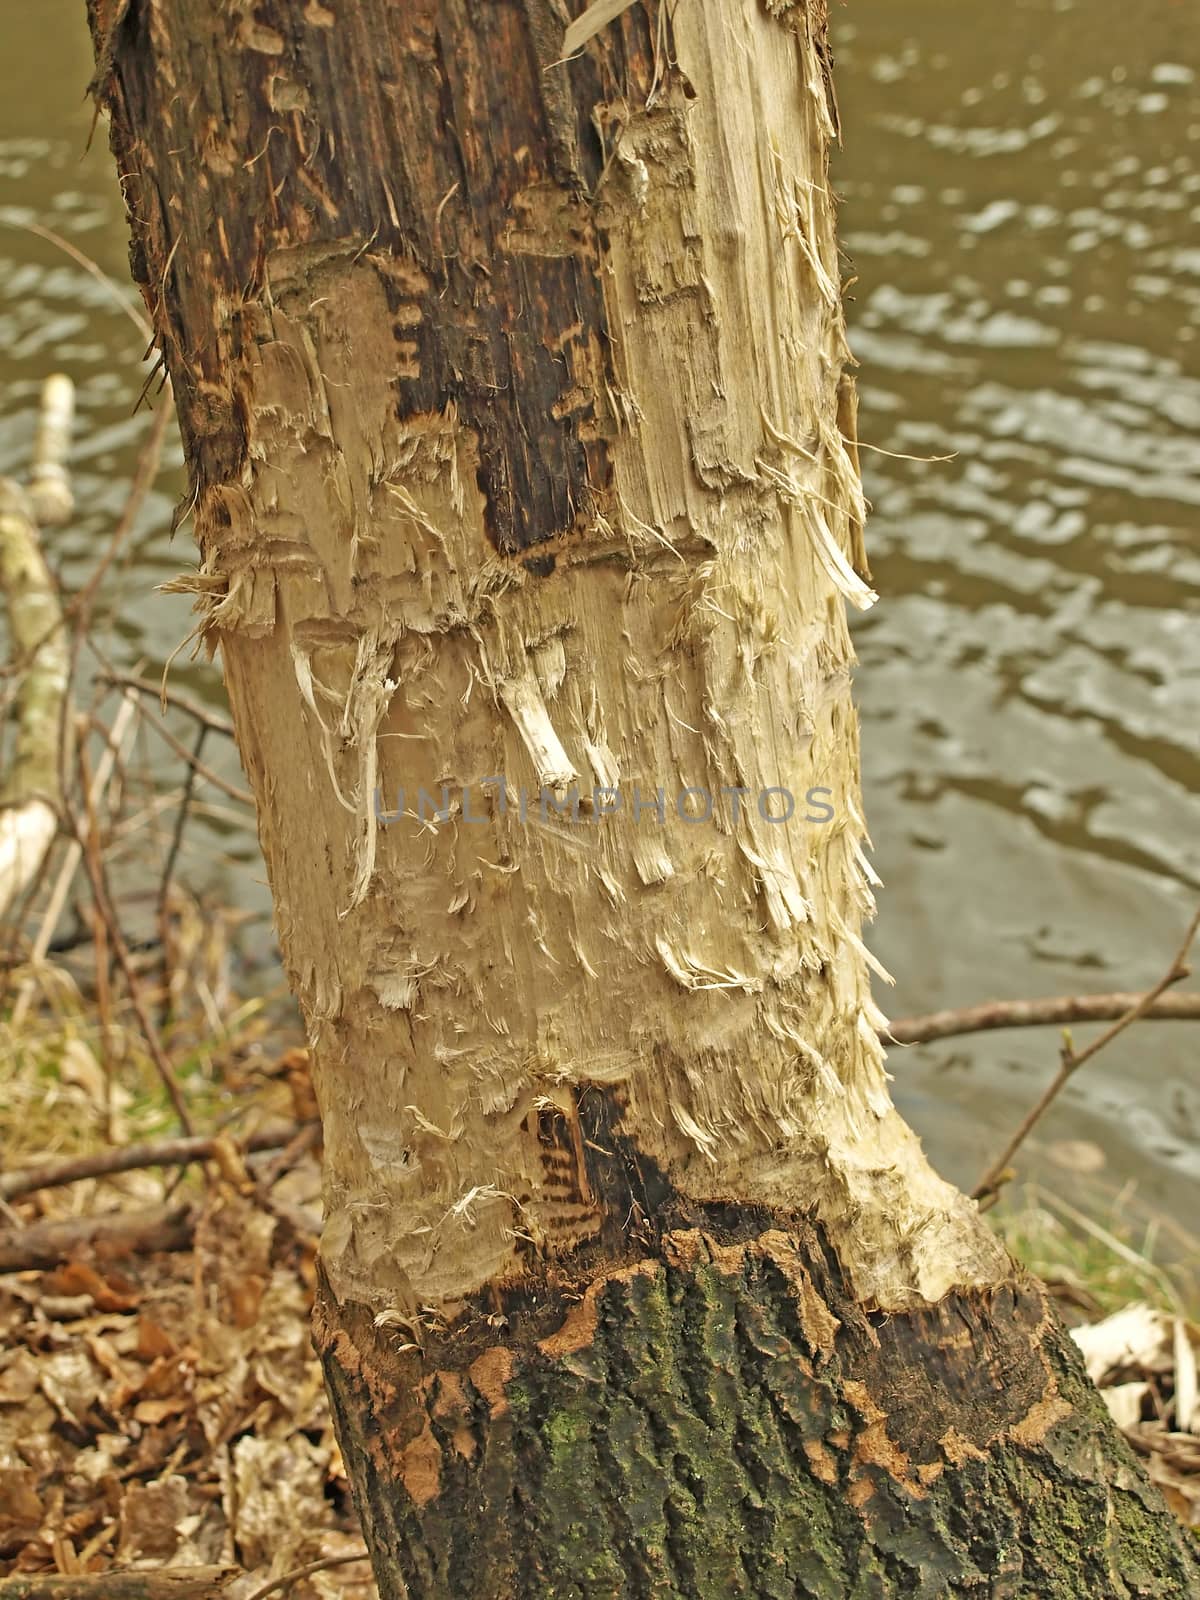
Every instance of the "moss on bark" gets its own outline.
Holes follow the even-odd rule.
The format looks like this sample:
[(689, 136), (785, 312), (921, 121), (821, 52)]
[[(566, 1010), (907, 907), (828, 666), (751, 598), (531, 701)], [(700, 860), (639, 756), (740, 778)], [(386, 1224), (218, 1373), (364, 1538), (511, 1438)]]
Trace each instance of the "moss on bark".
[(665, 1234), (654, 1254), (580, 1284), (548, 1282), (398, 1355), (386, 1330), (326, 1302), (317, 1327), (340, 1432), (385, 1600), (407, 1591), (413, 1600), (774, 1600), (889, 1600), (895, 1596), (1062, 1600), (1195, 1596), (1200, 1579), (1187, 1539), (1112, 1428), (1040, 1286), (1022, 1278), (990, 1294), (956, 1293), (928, 1311), (882, 1317), (861, 1311), (818, 1233), (794, 1220), (745, 1234), (714, 1213)]

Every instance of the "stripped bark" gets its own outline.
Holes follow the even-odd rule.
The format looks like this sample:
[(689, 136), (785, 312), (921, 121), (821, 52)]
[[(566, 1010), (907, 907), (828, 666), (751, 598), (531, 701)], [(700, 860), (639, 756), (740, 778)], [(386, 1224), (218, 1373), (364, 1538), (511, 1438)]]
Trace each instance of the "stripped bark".
[[(238, 741), (256, 800), (284, 959), (307, 1018), (326, 1142), (325, 1284), (316, 1331), (382, 1594), (421, 1597), (1031, 1593), (1049, 1567), (1040, 1541), (1101, 1514), (1087, 1562), (1063, 1556), (1053, 1595), (1134, 1594), (1181, 1595), (1191, 1569), (1177, 1529), (1069, 1363), (1062, 1337), (969, 1203), (935, 1175), (890, 1104), (860, 924), (871, 911), (844, 600), (869, 605), (827, 150), (836, 128), (822, 0), (628, 5), (568, 63), (559, 0), (262, 0), (215, 17), (189, 0), (91, 3), (98, 78), (129, 203), (136, 269), (178, 400), (202, 567), (192, 578), (206, 641), (221, 650)], [(825, 796), (781, 825), (764, 795)]]

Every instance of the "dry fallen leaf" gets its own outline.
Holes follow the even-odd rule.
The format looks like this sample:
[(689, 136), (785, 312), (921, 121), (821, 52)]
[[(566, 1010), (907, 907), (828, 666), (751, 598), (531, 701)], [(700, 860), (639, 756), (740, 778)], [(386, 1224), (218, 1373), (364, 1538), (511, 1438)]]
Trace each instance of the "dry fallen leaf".
[(153, 1317), (143, 1314), (138, 1318), (136, 1352), (139, 1358), (149, 1362), (159, 1358), (174, 1356), (176, 1348), (169, 1335)]
[(1073, 1329), (1072, 1336), (1082, 1352), (1088, 1374), (1098, 1386), (1110, 1373), (1126, 1368), (1163, 1370), (1168, 1363), (1172, 1333), (1169, 1320), (1164, 1314), (1141, 1303), (1134, 1303), (1099, 1322)]
[(81, 1261), (73, 1261), (48, 1274), (44, 1284), (49, 1294), (76, 1295), (89, 1295), (98, 1310), (110, 1312), (129, 1311), (137, 1305), (138, 1298), (134, 1285), (114, 1271), (104, 1278), (93, 1266)]
[(190, 1504), (189, 1486), (184, 1476), (172, 1475), (145, 1485), (134, 1484), (125, 1492), (121, 1507), (119, 1557), (122, 1561), (131, 1561), (139, 1557), (167, 1561), (175, 1554), (179, 1541), (179, 1525), (187, 1516)]
[(38, 1474), (30, 1468), (0, 1466), (0, 1553), (13, 1541), (25, 1542), (37, 1532), (43, 1520), (43, 1508), (37, 1491)]
[(293, 1564), (306, 1531), (319, 1524), (323, 1516), (324, 1465), (315, 1446), (301, 1434), (278, 1440), (247, 1435), (237, 1441), (233, 1453), (236, 1482), (236, 1514), (235, 1537), (239, 1557), (248, 1568), (272, 1562), (282, 1570)]
[(1175, 1422), (1177, 1430), (1200, 1433), (1200, 1408), (1198, 1404), (1197, 1361), (1187, 1322), (1183, 1317), (1176, 1317), (1174, 1321), (1173, 1344), (1175, 1391)]
[(177, 1416), (191, 1408), (188, 1396), (180, 1395), (172, 1398), (140, 1401), (135, 1406), (133, 1412), (134, 1417), (139, 1423), (158, 1424), (170, 1417)]
[(1103, 1389), (1101, 1393), (1111, 1415), (1119, 1427), (1126, 1431), (1137, 1425), (1142, 1418), (1143, 1404), (1151, 1393), (1151, 1385), (1144, 1381), (1133, 1381)]
[[(1189, 1527), (1200, 1528), (1200, 1408), (1197, 1395), (1197, 1364), (1194, 1332), (1187, 1320), (1136, 1303), (1097, 1323), (1072, 1330), (1090, 1376), (1097, 1382), (1108, 1409), (1146, 1465), (1150, 1478), (1159, 1486), (1172, 1509)], [(1174, 1416), (1174, 1430), (1163, 1420)], [(1118, 1375), (1126, 1381), (1107, 1382)]]

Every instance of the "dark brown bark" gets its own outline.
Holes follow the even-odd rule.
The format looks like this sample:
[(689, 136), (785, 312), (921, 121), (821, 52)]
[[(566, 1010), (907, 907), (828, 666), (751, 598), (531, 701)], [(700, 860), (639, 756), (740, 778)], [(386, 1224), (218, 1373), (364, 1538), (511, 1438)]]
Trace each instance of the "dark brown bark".
[[(249, 332), (240, 310), (262, 292), (264, 261), (273, 250), (338, 239), (365, 240), (386, 278), (398, 361), (397, 404), (403, 414), (441, 412), (451, 401), (480, 439), (480, 473), (496, 547), (507, 554), (569, 534), (608, 476), (604, 444), (589, 402), (607, 358), (592, 218), (584, 202), (611, 151), (589, 119), (593, 104), (618, 96), (644, 103), (660, 66), (648, 11), (636, 4), (607, 32), (603, 63), (586, 61), (568, 75), (546, 71), (559, 54), (564, 22), (550, 0), (480, 5), (468, 0), (403, 6), (372, 0), (332, 9), (278, 0), (233, 9), (221, 49), (212, 51), (206, 18), (189, 24), (183, 8), (114, 4), (88, 0), (100, 65), (96, 87), (136, 138), (122, 149), (131, 202), (141, 208), (132, 260), (172, 375), (190, 467), (199, 488), (236, 478), (246, 445), (237, 375)], [(555, 241), (543, 254), (511, 249), (501, 236), (531, 229)], [(207, 242), (203, 263), (178, 258), (163, 281), (162, 270), (179, 238)], [(189, 140), (187, 182), (153, 124)], [(201, 89), (203, 108), (194, 117), (165, 90), (184, 83)]]
[(524, 1284), (459, 1329), (415, 1335), (410, 1326), (376, 1326), (322, 1301), (315, 1330), (383, 1599), (528, 1600), (733, 1600), (840, 1600), (903, 1596), (1046, 1600), (1195, 1595), (1199, 1578), (1186, 1534), (1169, 1518), (1109, 1420), (1040, 1284), (1019, 1275), (993, 1293), (955, 1293), (928, 1310), (886, 1316), (858, 1306), (834, 1257), (809, 1225), (731, 1210), (667, 1230), (650, 1254), (594, 1276)]

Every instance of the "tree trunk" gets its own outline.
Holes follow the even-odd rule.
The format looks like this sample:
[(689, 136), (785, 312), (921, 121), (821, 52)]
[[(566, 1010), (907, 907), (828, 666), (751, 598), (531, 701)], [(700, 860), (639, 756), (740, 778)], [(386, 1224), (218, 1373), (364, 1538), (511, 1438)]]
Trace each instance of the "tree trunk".
[(193, 578), (205, 642), (220, 647), (243, 759), (254, 788), (283, 954), (310, 1031), (325, 1133), (327, 1209), (316, 1334), (382, 1595), (424, 1597), (1185, 1595), (1196, 1577), (1181, 1534), (1115, 1434), (1037, 1287), (1015, 1270), (969, 1203), (935, 1176), (889, 1103), (860, 925), (871, 909), (844, 603), (870, 604), (827, 152), (836, 127), (822, 0), (647, 0), (624, 7), (566, 63), (560, 0), (107, 0), (91, 0), (99, 98), (108, 107), (133, 230), (133, 260), (178, 397), (202, 567)]

